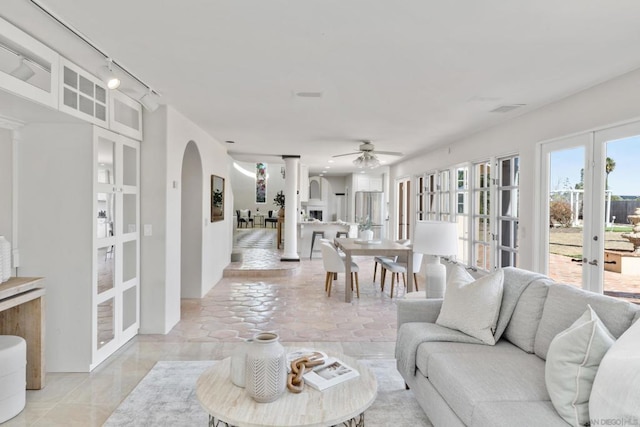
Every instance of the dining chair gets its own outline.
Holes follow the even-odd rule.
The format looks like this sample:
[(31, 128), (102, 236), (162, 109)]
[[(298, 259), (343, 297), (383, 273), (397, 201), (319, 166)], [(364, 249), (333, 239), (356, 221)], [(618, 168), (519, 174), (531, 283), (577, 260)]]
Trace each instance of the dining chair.
[(237, 228), (241, 228), (243, 223), (245, 224), (245, 228), (247, 227), (247, 223), (246, 218), (241, 216), (240, 210), (236, 210), (237, 220)]
[[(345, 261), (340, 256), (337, 250), (332, 244), (325, 242), (321, 242), (321, 246), (323, 265), (326, 272), (325, 279), (325, 290), (328, 294), (330, 298), (332, 283), (336, 274), (345, 272)], [(352, 292), (354, 281), (355, 283), (355, 288), (357, 297), (360, 298), (358, 276), (359, 267), (355, 262), (351, 262), (351, 280)]]
[[(406, 260), (400, 260), (397, 256), (393, 257), (385, 256), (375, 256), (374, 259), (374, 267), (373, 282), (375, 283), (378, 264), (382, 264), (384, 262), (406, 262)], [(411, 243), (411, 239), (400, 239), (394, 242), (407, 246)], [(384, 272), (381, 266), (381, 290), (384, 286), (384, 282), (383, 284), (384, 278), (383, 276)]]
[(266, 223), (268, 223), (272, 224), (272, 227), (275, 227), (278, 220), (276, 216), (275, 218), (273, 215), (273, 210), (269, 210), (268, 212), (268, 216), (269, 217), (265, 218), (265, 226), (266, 228)]
[[(407, 263), (395, 262), (383, 262), (381, 265), (383, 271), (391, 271), (391, 290), (390, 297), (393, 298), (395, 281), (399, 283), (399, 274), (402, 274), (404, 286), (406, 288)], [(415, 291), (419, 291), (418, 286), (417, 274), (420, 270), (423, 257), (423, 254), (413, 252), (413, 272)], [(384, 279), (381, 285), (381, 291), (384, 291)]]

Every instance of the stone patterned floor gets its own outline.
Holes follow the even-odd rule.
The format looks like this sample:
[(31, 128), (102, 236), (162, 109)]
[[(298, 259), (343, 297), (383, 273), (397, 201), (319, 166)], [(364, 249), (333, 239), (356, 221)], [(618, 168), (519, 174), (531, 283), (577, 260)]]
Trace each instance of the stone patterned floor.
[[(389, 295), (390, 283), (388, 278), (384, 292), (380, 291), (378, 272), (377, 285), (373, 285), (373, 260), (369, 257), (354, 257), (360, 267), (359, 280), (361, 297), (349, 303), (344, 303), (344, 275), (340, 274), (334, 283), (331, 297), (327, 297), (324, 288), (325, 273), (321, 257), (317, 256), (313, 260), (303, 259), (299, 262), (280, 262), (280, 254), (277, 250), (261, 248), (262, 244), (242, 250), (242, 260), (229, 264), (224, 277), (203, 299), (183, 299), (181, 322), (166, 336), (156, 335), (148, 337), (160, 341), (214, 342), (239, 340), (252, 337), (255, 332), (269, 330), (277, 331), (284, 342), (394, 342), (396, 337), (396, 302), (398, 295), (391, 299)], [(253, 232), (262, 238), (252, 238), (245, 230), (241, 230), (243, 242), (265, 241), (263, 228)], [(400, 286), (399, 297), (403, 297), (404, 289)]]

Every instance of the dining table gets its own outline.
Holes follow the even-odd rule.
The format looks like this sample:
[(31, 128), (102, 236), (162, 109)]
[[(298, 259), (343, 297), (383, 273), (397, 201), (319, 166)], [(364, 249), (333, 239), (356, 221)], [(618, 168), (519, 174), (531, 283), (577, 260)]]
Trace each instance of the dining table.
[[(335, 245), (345, 254), (345, 302), (350, 303), (352, 299), (351, 266), (353, 256), (397, 256), (406, 255), (407, 263), (407, 271), (413, 271), (413, 251), (411, 245), (403, 245), (392, 240), (385, 239), (375, 240), (363, 240), (355, 238), (334, 238)], [(413, 274), (407, 274), (407, 292), (413, 292)]]

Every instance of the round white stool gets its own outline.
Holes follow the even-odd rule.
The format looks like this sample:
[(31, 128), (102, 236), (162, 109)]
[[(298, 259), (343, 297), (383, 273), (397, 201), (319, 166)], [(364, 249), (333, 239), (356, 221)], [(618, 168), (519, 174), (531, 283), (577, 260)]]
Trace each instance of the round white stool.
[(16, 416), (24, 409), (26, 401), (26, 343), (23, 338), (16, 336), (5, 335), (7, 336), (0, 336), (0, 384), (3, 384), (0, 388), (0, 424)]

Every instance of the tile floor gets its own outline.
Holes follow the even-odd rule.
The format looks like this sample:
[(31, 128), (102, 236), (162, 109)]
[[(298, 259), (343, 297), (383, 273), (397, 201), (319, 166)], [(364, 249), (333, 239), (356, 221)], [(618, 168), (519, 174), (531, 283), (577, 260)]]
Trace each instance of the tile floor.
[(388, 280), (384, 294), (372, 282), (373, 262), (365, 257), (356, 259), (360, 266), (360, 299), (348, 304), (344, 302), (344, 278), (341, 274), (329, 299), (324, 292), (324, 271), (319, 251), (312, 260), (302, 259), (300, 263), (280, 263), (277, 255), (262, 243), (245, 245), (242, 261), (232, 263), (222, 279), (205, 298), (182, 300), (182, 319), (168, 335), (141, 335), (136, 337), (91, 373), (48, 373), (46, 387), (41, 391), (27, 391), (27, 406), (21, 414), (2, 426), (100, 426), (158, 360), (196, 360), (221, 359), (230, 355), (239, 341), (259, 330), (276, 330), (285, 345), (316, 348), (344, 353), (357, 358), (393, 358), (396, 322), (396, 297), (392, 300), (388, 294), (390, 287)]

